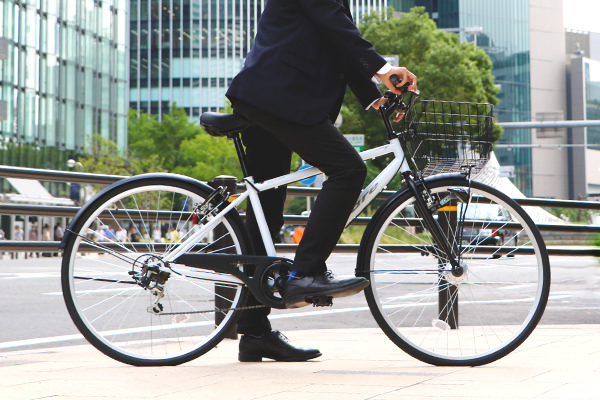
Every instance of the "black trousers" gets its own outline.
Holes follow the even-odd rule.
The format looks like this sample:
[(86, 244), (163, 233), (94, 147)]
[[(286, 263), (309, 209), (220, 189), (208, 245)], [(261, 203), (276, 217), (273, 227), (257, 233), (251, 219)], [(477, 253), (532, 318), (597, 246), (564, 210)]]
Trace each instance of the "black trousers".
[[(362, 188), (366, 175), (366, 166), (356, 151), (329, 120), (316, 125), (306, 126), (284, 120), (244, 102), (234, 102), (234, 111), (255, 124), (242, 133), (242, 138), (246, 151), (249, 173), (258, 182), (289, 173), (292, 151), (296, 153), (309, 164), (317, 167), (328, 176), (316, 200), (294, 258), (294, 270), (304, 274), (318, 274), (326, 271), (326, 261), (338, 241)], [(260, 198), (270, 232), (273, 238), (278, 234), (283, 224), (283, 211), (287, 188), (281, 187), (260, 194)], [(245, 310), (238, 323), (238, 332), (259, 335), (272, 330), (267, 316), (271, 310), (267, 308)], [(252, 208), (247, 209), (247, 227), (258, 255), (265, 252)], [(258, 303), (251, 295), (247, 305), (254, 305)]]

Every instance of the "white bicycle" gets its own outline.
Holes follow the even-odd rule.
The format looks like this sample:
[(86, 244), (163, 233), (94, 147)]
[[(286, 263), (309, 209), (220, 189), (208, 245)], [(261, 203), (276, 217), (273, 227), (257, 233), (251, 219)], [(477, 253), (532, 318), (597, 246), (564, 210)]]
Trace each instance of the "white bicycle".
[[(365, 187), (348, 222), (360, 214), (399, 172), (405, 185), (377, 209), (365, 230), (358, 250), (356, 274), (371, 280), (365, 294), (371, 312), (386, 335), (403, 350), (422, 361), (436, 365), (474, 366), (500, 359), (521, 344), (535, 328), (545, 309), (550, 285), (549, 260), (542, 237), (532, 220), (514, 200), (495, 189), (470, 179), (472, 174), (484, 164), (491, 150), (490, 134), (492, 106), (484, 104), (425, 101), (415, 102), (411, 93), (403, 96), (387, 93), (388, 103), (380, 109), (390, 143), (360, 153), (364, 161), (383, 156), (391, 159), (385, 169)], [(143, 366), (175, 365), (194, 359), (218, 345), (244, 308), (248, 290), (264, 305), (284, 309), (281, 280), (286, 278), (292, 261), (278, 256), (265, 222), (258, 193), (321, 173), (312, 167), (263, 182), (256, 182), (248, 175), (240, 183), (244, 189), (233, 196), (223, 186), (216, 189), (189, 177), (163, 173), (147, 174), (124, 179), (102, 190), (80, 210), (68, 227), (63, 243), (62, 286), (67, 308), (75, 324), (88, 341), (105, 354), (124, 363)], [(200, 122), (211, 135), (232, 137), (244, 168), (244, 154), (239, 132), (249, 124), (235, 115), (204, 113)], [(255, 211), (267, 256), (255, 255), (237, 207), (249, 200)], [(151, 232), (156, 228), (173, 231), (169, 241), (155, 242)], [(109, 229), (128, 228), (132, 233), (124, 242), (115, 240)], [(406, 112), (397, 135), (389, 118), (398, 110)]]

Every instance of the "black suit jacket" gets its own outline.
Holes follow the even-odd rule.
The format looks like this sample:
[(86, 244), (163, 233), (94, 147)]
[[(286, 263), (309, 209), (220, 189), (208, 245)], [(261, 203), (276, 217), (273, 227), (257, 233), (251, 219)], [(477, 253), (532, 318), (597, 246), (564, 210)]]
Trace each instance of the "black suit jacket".
[(253, 48), (249, 52), (242, 70), (234, 79), (226, 95), (235, 104), (236, 99), (244, 101), (284, 119), (301, 124), (310, 125), (321, 122), (328, 118), (335, 119), (341, 106), (347, 83), (365, 108), (382, 95), (371, 79), (385, 63), (384, 59), (376, 53), (372, 45), (364, 39), (353, 22), (347, 0), (268, 0), (259, 21), (257, 34)]

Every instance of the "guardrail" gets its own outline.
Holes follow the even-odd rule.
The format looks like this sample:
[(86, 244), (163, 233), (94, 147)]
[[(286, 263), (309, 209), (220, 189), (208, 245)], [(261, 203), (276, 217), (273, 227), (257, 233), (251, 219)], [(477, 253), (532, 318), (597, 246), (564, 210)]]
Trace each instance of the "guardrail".
[[(124, 178), (126, 176), (96, 174), (66, 171), (61, 171), (5, 166), (0, 165), (0, 177), (29, 179), (64, 182), (106, 185)], [(42, 216), (72, 218), (81, 207), (69, 206), (53, 206), (14, 204), (0, 204), (0, 215)], [(600, 202), (525, 198), (526, 199), (514, 199), (523, 206), (575, 208), (594, 210), (600, 210)], [(0, 251), (57, 252), (59, 242), (53, 241), (25, 241), (3, 240), (0, 244)], [(586, 233), (600, 233), (600, 226), (569, 224), (537, 224), (542, 234), (549, 232)], [(548, 246), (549, 255), (594, 256), (600, 256), (600, 248), (591, 246)], [(316, 196), (320, 189), (315, 188), (288, 187), (288, 195), (296, 197)], [(296, 225), (303, 225), (307, 223), (308, 216), (284, 215), (285, 224)], [(359, 244), (338, 244), (334, 252), (357, 252)], [(276, 248), (283, 251), (294, 251), (296, 244), (277, 244)], [(352, 224), (366, 226), (371, 218), (365, 217), (358, 217)], [(385, 199), (392, 195), (394, 191), (383, 191), (377, 198)]]

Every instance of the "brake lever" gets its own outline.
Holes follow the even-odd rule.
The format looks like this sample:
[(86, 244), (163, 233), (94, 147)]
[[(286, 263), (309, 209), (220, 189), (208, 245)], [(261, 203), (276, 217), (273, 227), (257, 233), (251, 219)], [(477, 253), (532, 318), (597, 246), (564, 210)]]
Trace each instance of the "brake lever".
[[(411, 90), (407, 90), (411, 83), (407, 82), (403, 85), (396, 88), (403, 94), (397, 94), (388, 89), (383, 96), (388, 99), (385, 105), (385, 114), (388, 118), (393, 112), (402, 113), (406, 113), (412, 106), (417, 97), (420, 95), (420, 91)], [(398, 76), (394, 74), (390, 78), (391, 82), (395, 85), (400, 83)], [(410, 93), (410, 98), (407, 105), (403, 97), (405, 93)], [(397, 123), (399, 120), (394, 119)]]

